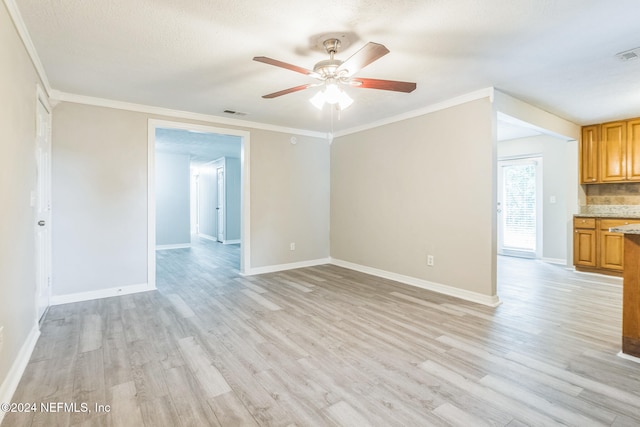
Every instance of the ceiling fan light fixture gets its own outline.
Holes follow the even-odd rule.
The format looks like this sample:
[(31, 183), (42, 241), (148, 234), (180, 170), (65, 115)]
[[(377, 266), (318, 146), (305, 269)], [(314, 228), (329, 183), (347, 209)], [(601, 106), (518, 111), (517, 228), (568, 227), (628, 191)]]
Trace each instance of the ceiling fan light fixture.
[(323, 106), (324, 106), (325, 100), (324, 92), (323, 91), (319, 91), (309, 100), (313, 106), (320, 110), (322, 110)]
[(323, 89), (319, 91), (309, 100), (317, 109), (321, 110), (324, 106), (324, 104), (337, 105), (340, 111), (349, 107), (353, 103), (353, 99), (335, 83), (327, 83)]
[(353, 103), (353, 100), (346, 92), (342, 91), (341, 92), (340, 96), (338, 100), (339, 110), (343, 110), (347, 108)]
[(332, 82), (328, 82), (325, 87), (324, 91), (325, 101), (330, 104), (335, 104), (339, 102), (340, 97), (343, 92), (336, 83)]

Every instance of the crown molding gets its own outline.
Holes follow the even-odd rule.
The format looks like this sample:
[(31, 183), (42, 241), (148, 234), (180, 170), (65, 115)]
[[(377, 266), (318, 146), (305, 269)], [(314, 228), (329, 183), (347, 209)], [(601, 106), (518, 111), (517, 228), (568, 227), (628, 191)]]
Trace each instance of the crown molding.
[(340, 137), (356, 133), (375, 128), (424, 115), (469, 102), (488, 97), (493, 104), (494, 98), (494, 87), (488, 87), (453, 98), (415, 110), (367, 124), (337, 132), (333, 136), (333, 138)]
[(41, 81), (45, 91), (50, 96), (52, 89), (49, 82), (41, 62), (26, 25), (23, 20), (18, 7), (14, 0), (3, 0), (11, 18), (27, 52)]
[(51, 90), (51, 96), (54, 101), (75, 103), (131, 111), (157, 115), (162, 116), (192, 120), (204, 122), (271, 131), (320, 138), (329, 141), (330, 134), (328, 133), (286, 127), (242, 120), (217, 116), (152, 106), (81, 95), (72, 94), (56, 90)]

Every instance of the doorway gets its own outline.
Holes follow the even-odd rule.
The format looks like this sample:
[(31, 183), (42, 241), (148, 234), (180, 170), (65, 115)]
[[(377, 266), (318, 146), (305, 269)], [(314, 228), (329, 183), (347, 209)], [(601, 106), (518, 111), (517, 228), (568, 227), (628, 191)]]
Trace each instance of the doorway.
[(499, 160), (498, 165), (498, 192), (497, 196), (498, 204), (497, 214), (498, 224), (498, 254), (530, 258), (540, 258), (542, 245), (542, 157), (528, 157), (519, 159)]
[[(196, 135), (212, 135), (232, 142), (239, 156), (237, 162), (239, 171), (238, 176), (239, 186), (238, 196), (239, 200), (236, 214), (239, 225), (240, 261), (239, 269), (242, 274), (250, 268), (250, 258), (249, 199), (250, 195), (249, 182), (250, 140), (250, 132), (184, 123), (150, 119), (148, 123), (148, 259), (148, 280), (150, 285), (155, 287), (156, 281), (156, 249), (157, 203), (162, 201), (160, 199), (156, 200), (156, 140), (158, 131), (171, 131)], [(210, 161), (202, 156), (209, 147), (206, 142), (201, 144), (196, 144), (194, 150), (187, 157), (193, 160), (206, 163)], [(193, 230), (187, 219), (188, 230)], [(187, 170), (187, 181), (191, 173)], [(197, 190), (193, 189), (189, 193), (193, 194)]]

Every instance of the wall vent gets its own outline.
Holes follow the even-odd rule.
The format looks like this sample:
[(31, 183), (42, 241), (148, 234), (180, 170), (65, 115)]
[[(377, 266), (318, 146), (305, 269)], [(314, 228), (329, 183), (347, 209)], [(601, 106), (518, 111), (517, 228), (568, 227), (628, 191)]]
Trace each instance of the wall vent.
[(230, 110), (229, 109), (222, 111), (227, 114), (239, 116), (245, 116), (249, 113), (243, 112), (239, 112), (234, 110)]
[(626, 51), (622, 52), (621, 52), (615, 55), (619, 60), (624, 62), (634, 60), (636, 60), (640, 58), (640, 47)]

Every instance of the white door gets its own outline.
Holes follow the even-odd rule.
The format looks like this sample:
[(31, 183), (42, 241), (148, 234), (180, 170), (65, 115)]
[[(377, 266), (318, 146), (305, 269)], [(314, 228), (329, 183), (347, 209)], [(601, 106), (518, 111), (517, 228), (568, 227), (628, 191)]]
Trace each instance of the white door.
[(43, 316), (50, 304), (51, 268), (51, 237), (50, 230), (51, 208), (51, 169), (50, 112), (40, 99), (38, 99), (37, 106), (36, 162), (37, 168), (37, 185), (35, 197), (36, 221), (35, 229), (37, 282), (36, 286), (37, 314), (39, 321)]
[(216, 206), (217, 220), (217, 240), (220, 242), (224, 242), (224, 179), (224, 168), (220, 166), (217, 170), (217, 202)]
[(498, 162), (498, 232), (498, 254), (505, 255), (536, 258), (541, 257), (542, 215), (542, 157), (507, 160), (502, 160)]

